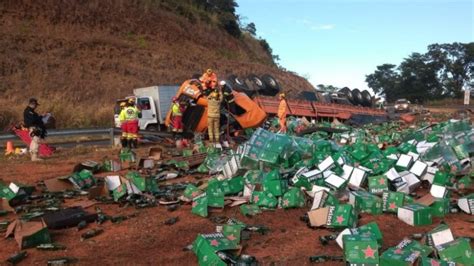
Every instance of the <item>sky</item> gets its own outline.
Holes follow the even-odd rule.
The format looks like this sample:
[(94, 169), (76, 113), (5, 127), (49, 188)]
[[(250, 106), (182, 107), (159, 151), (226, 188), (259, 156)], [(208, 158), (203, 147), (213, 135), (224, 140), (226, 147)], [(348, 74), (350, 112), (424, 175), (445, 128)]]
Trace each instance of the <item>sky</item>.
[(245, 23), (255, 22), (257, 30), (257, 35), (267, 40), (276, 55), (280, 57), (280, 65), (305, 77), (315, 86), (321, 84), (353, 88), (368, 89), (365, 76), (374, 72), (377, 66), (385, 63), (398, 64), (414, 52), (425, 53), (430, 43), (474, 42), (474, 0), (237, 0), (238, 5), (237, 12)]

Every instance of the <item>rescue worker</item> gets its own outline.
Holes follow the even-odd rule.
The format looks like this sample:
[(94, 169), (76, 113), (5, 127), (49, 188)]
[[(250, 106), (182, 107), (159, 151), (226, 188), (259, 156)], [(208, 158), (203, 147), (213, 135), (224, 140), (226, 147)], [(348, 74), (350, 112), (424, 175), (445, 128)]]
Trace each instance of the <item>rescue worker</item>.
[(229, 111), (231, 113), (235, 115), (236, 113), (236, 108), (234, 95), (232, 93), (232, 88), (225, 82), (227, 81), (220, 81), (219, 85), (221, 86), (221, 90), (223, 95), (223, 100), (224, 98), (225, 105)]
[(171, 114), (171, 124), (173, 133), (182, 133), (184, 128), (183, 122), (182, 121), (182, 117), (184, 112), (186, 108), (181, 102), (179, 102), (177, 97), (173, 97), (172, 99)]
[(283, 93), (282, 92), (279, 96), (280, 103), (279, 104), (278, 111), (277, 115), (279, 119), (280, 131), (278, 132), (282, 133), (286, 133), (287, 129), (286, 123), (287, 109), (288, 105), (287, 107), (286, 95)]
[(215, 72), (211, 69), (207, 69), (206, 71), (199, 79), (202, 84), (203, 92), (206, 96), (210, 94), (217, 86), (217, 76)]
[(220, 142), (220, 108), (223, 97), (222, 93), (219, 93), (218, 89), (214, 89), (208, 97), (208, 106), (207, 110), (208, 114), (207, 120), (208, 124), (208, 130), (209, 140), (211, 144), (215, 142), (218, 146)]
[(29, 148), (32, 161), (42, 161), (38, 154), (39, 150), (40, 140), (45, 138), (47, 133), (45, 126), (43, 122), (43, 116), (39, 115), (36, 111), (36, 109), (39, 105), (38, 101), (34, 98), (30, 98), (28, 106), (24, 109), (24, 125), (29, 131), (31, 138), (31, 142)]
[(125, 103), (127, 102), (121, 102), (120, 105), (120, 109), (119, 118), (122, 132), (121, 139), (121, 144), (124, 148), (128, 146), (128, 140), (127, 142), (128, 137), (127, 128), (127, 122), (124, 115), (122, 115), (122, 112), (125, 108), (127, 104)]
[(127, 103), (127, 105), (121, 112), (119, 116), (119, 121), (125, 121), (126, 125), (126, 135), (122, 135), (126, 137), (127, 143), (127, 147), (131, 149), (132, 148), (137, 148), (138, 144), (139, 119), (141, 116), (139, 109), (135, 105), (135, 100), (132, 98), (130, 98)]

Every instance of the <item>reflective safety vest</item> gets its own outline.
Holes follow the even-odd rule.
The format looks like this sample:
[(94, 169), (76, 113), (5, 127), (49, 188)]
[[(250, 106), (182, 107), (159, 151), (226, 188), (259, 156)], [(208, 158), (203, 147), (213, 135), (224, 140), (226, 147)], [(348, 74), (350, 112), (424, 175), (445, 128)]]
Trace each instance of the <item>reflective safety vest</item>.
[(281, 100), (278, 108), (278, 112), (277, 115), (280, 119), (286, 117), (287, 113), (287, 105), (286, 100)]
[(123, 109), (119, 115), (119, 119), (120, 121), (124, 121), (137, 120), (139, 116), (140, 111), (134, 106), (128, 106)]
[(172, 108), (172, 116), (182, 116), (181, 108), (179, 104), (180, 103), (173, 103), (171, 110)]

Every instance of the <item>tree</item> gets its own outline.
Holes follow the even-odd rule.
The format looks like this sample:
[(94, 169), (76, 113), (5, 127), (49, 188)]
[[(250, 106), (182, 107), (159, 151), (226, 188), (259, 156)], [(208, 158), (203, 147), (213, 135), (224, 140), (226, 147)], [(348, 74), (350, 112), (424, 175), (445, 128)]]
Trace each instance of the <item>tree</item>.
[(374, 73), (366, 76), (366, 81), (369, 87), (373, 89), (376, 94), (384, 95), (387, 101), (393, 101), (399, 98), (406, 98), (413, 101), (422, 102), (428, 100), (445, 98), (446, 97), (461, 97), (463, 93), (463, 88), (468, 89), (474, 87), (474, 43), (454, 43), (452, 44), (433, 44), (428, 47), (428, 52), (424, 54), (414, 53), (404, 59), (398, 67), (392, 64), (385, 64), (378, 66)]
[(256, 25), (252, 22), (248, 24), (247, 24), (244, 30), (250, 33), (252, 36), (256, 36)]
[(231, 35), (236, 38), (240, 37), (241, 33), (241, 31), (237, 21), (234, 15), (233, 14), (225, 13), (221, 15), (220, 16), (220, 22), (223, 28)]
[(317, 89), (321, 91), (333, 93), (331, 92), (335, 92), (339, 90), (339, 88), (332, 85), (326, 85), (320, 84), (316, 86)]
[(377, 70), (372, 74), (366, 76), (366, 81), (369, 87), (373, 90), (375, 94), (378, 94), (385, 97), (387, 101), (394, 101), (398, 97), (397, 94), (400, 79), (400, 75), (395, 71), (397, 65), (389, 64), (382, 64), (384, 65), (377, 66)]
[(427, 100), (437, 99), (442, 98), (441, 87), (436, 75), (439, 65), (435, 62), (428, 62), (426, 55), (423, 55), (418, 53), (414, 53), (403, 61), (399, 67), (401, 75), (400, 86), (398, 89), (400, 93), (400, 97), (406, 98), (415, 102), (423, 102)]
[(459, 43), (455, 43), (451, 44), (433, 44), (428, 47), (427, 59), (439, 66), (437, 74), (439, 79), (443, 86), (443, 95), (454, 97), (459, 97), (463, 94), (462, 89), (467, 85), (469, 85), (474, 78), (474, 43), (465, 44)]

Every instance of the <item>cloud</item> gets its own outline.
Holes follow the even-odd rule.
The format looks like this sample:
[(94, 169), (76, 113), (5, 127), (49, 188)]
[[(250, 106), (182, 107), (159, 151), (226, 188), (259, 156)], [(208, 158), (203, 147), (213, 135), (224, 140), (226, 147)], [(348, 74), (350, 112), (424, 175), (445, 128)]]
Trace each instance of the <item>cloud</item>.
[(314, 25), (309, 28), (312, 30), (318, 31), (321, 30), (331, 30), (335, 28), (335, 25), (333, 24), (324, 24), (320, 25)]

